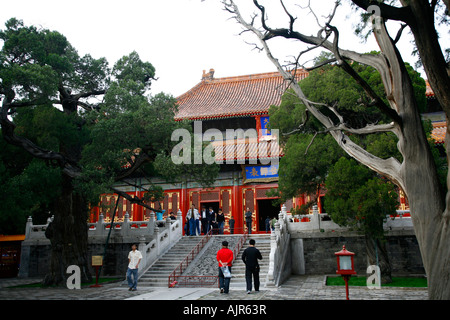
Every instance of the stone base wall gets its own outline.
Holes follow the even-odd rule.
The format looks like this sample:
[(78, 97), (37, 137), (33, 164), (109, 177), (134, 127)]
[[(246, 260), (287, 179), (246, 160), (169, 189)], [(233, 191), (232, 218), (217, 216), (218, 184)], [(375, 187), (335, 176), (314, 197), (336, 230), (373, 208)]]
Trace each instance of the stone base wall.
[[(39, 243), (34, 242), (28, 243), (25, 240), (22, 244), (21, 253), (21, 264), (18, 277), (42, 277), (47, 273), (50, 268), (51, 254), (51, 248), (48, 241), (42, 241)], [(112, 238), (108, 244), (100, 276), (117, 276), (125, 278), (128, 262), (128, 254), (131, 249), (131, 244), (139, 244), (135, 241), (127, 242), (118, 241)], [(105, 248), (105, 243), (90, 243), (88, 246), (88, 255), (89, 263), (92, 256), (103, 255)], [(91, 266), (91, 275), (95, 278), (95, 268)]]
[[(348, 232), (334, 235), (317, 233), (313, 234), (297, 234), (291, 240), (292, 274), (335, 274), (337, 267), (336, 257), (334, 253), (340, 251), (345, 244), (347, 250), (355, 253), (354, 260), (356, 272), (361, 275), (366, 274), (367, 264), (366, 248), (364, 237)], [(392, 275), (423, 275), (425, 272), (417, 240), (414, 234), (408, 233), (389, 234), (386, 239), (386, 245), (392, 269)]]

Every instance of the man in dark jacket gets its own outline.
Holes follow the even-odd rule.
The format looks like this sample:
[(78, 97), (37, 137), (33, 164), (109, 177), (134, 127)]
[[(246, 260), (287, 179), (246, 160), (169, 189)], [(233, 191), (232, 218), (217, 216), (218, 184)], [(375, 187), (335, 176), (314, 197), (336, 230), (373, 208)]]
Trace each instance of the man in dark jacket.
[(258, 260), (262, 260), (262, 256), (259, 250), (255, 246), (255, 239), (250, 239), (249, 243), (249, 247), (245, 249), (242, 255), (242, 260), (246, 266), (245, 277), (246, 279), (247, 293), (250, 294), (252, 287), (252, 276), (253, 276), (255, 291), (258, 292), (260, 284), (259, 277), (259, 272), (260, 270)]
[(252, 213), (248, 207), (247, 206), (247, 210), (244, 215), (245, 216), (245, 220), (247, 228), (248, 234), (251, 234), (252, 232)]
[(207, 232), (213, 228), (216, 221), (216, 215), (212, 207), (209, 207), (207, 214), (208, 225)]

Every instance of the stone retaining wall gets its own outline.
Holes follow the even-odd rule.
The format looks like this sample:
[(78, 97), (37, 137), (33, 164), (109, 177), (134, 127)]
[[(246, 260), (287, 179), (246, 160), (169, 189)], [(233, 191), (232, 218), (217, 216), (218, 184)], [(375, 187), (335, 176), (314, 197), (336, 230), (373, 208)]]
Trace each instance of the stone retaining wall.
[[(355, 265), (355, 269), (358, 274), (366, 274), (367, 262), (365, 242), (364, 237), (349, 232), (332, 235), (319, 233), (313, 234), (295, 234), (291, 240), (292, 274), (335, 274), (337, 266), (336, 257), (334, 253), (341, 250), (344, 244), (347, 250), (355, 253), (354, 259)], [(386, 239), (386, 245), (392, 269), (392, 274), (403, 275), (419, 274), (423, 275), (425, 273), (416, 237), (413, 233), (407, 232), (401, 233), (389, 233)]]

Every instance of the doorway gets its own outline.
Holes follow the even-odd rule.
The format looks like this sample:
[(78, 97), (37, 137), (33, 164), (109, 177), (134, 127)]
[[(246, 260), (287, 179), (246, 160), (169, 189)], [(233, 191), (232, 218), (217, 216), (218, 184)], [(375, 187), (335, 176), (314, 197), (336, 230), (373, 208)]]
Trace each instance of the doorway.
[(216, 215), (219, 209), (219, 202), (201, 202), (200, 205), (199, 209), (198, 207), (199, 213), (200, 213), (202, 209), (203, 205), (205, 207), (208, 212), (210, 206), (211, 207), (212, 207)]
[(272, 199), (264, 199), (262, 200), (257, 200), (258, 212), (259, 231), (264, 232), (266, 232), (265, 221), (268, 217), (269, 219), (278, 218), (278, 215), (280, 210), (279, 206), (273, 206), (272, 201), (274, 200)]
[[(204, 206), (206, 210), (206, 212), (208, 212), (210, 207), (212, 207), (213, 210), (216, 215), (217, 215), (219, 208), (219, 202), (201, 202), (200, 204), (199, 213), (201, 218), (202, 216), (202, 211)], [(204, 226), (202, 223), (201, 232), (205, 234), (206, 234), (206, 223)], [(205, 223), (204, 221), (203, 223)]]

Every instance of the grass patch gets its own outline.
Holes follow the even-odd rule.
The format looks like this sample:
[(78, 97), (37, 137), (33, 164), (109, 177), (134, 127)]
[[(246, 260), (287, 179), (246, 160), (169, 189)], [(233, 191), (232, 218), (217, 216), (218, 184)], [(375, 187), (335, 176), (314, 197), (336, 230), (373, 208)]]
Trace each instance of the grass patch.
[[(392, 283), (388, 284), (382, 284), (381, 287), (395, 287), (416, 288), (427, 288), (427, 279), (423, 277), (392, 277)], [(327, 278), (326, 285), (333, 286), (345, 286), (344, 278), (340, 276), (332, 277), (328, 276)], [(367, 286), (366, 279), (368, 278), (361, 276), (355, 277), (349, 277), (349, 286)]]

